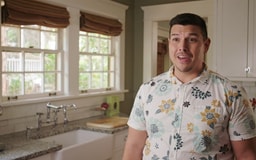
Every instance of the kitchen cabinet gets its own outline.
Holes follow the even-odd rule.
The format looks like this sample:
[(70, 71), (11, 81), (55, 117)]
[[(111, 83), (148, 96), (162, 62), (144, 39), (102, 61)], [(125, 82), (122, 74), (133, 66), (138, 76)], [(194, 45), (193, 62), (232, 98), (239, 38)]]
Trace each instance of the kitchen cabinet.
[(111, 160), (121, 160), (122, 158), (125, 144), (128, 134), (128, 129), (125, 129), (125, 130), (118, 132), (114, 134), (114, 142), (113, 151), (113, 155)]
[(216, 15), (217, 26), (216, 33), (216, 48), (217, 60), (216, 64), (217, 72), (233, 80), (244, 81), (256, 81), (256, 17), (256, 0), (217, 0)]

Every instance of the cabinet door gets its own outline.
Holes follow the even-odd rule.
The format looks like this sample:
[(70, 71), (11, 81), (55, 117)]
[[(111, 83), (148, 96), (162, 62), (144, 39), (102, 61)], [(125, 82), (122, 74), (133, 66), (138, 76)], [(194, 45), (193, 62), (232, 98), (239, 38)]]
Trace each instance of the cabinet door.
[(239, 78), (247, 76), (245, 69), (247, 66), (247, 61), (248, 57), (247, 53), (248, 45), (247, 47), (248, 41), (248, 0), (218, 0), (217, 5), (217, 43), (216, 41), (217, 46), (216, 51), (217, 49), (217, 71), (225, 76), (233, 78), (239, 77)]
[(126, 130), (128, 129), (124, 130), (118, 133), (114, 134), (114, 142), (113, 155), (111, 160), (121, 160), (122, 158), (125, 144), (128, 134), (128, 130)]
[(249, 0), (249, 32), (248, 37), (249, 35), (248, 46), (248, 67), (250, 67), (250, 71), (248, 73), (248, 77), (256, 77), (256, 0)]

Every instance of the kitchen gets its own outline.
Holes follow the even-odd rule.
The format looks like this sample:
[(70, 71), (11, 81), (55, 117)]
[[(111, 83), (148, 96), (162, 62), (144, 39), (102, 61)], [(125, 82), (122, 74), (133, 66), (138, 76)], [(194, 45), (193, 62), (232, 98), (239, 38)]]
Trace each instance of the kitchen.
[[(78, 14), (76, 8), (80, 8), (84, 10), (118, 19), (120, 20), (125, 28), (121, 35), (121, 44), (120, 81), (121, 85), (119, 92), (103, 93), (97, 96), (93, 95), (81, 96), (75, 89), (77, 84), (72, 83), (77, 73), (71, 69), (66, 69), (69, 74), (66, 84), (68, 86), (66, 90), (70, 92), (70, 96), (66, 96), (55, 98), (44, 99), (32, 101), (10, 102), (1, 103), (3, 111), (2, 116), (0, 116), (0, 131), (1, 135), (25, 130), (27, 126), (37, 126), (37, 112), (46, 112), (46, 104), (50, 101), (53, 105), (72, 104), (76, 104), (78, 110), (68, 110), (69, 121), (103, 115), (102, 111), (95, 110), (106, 100), (106, 96), (111, 95), (116, 95), (120, 97), (120, 109), (122, 113), (128, 115), (130, 111), (136, 91), (142, 82), (148, 80), (151, 76), (155, 75), (156, 66), (155, 55), (157, 48), (153, 44), (157, 45), (157, 21), (167, 20), (180, 10), (176, 11), (175, 8), (182, 8), (185, 12), (188, 8), (185, 6), (188, 5), (191, 10), (199, 12), (208, 16), (208, 25), (213, 42), (212, 48), (208, 55), (207, 61), (211, 69), (218, 71), (224, 68), (228, 68), (229, 64), (226, 65), (227, 59), (223, 62), (223, 58), (229, 58), (232, 56), (226, 55), (223, 57), (216, 55), (221, 52), (217, 46), (220, 41), (215, 40), (223, 38), (218, 31), (222, 29), (214, 23), (222, 20), (215, 18), (221, 16), (214, 12), (217, 5), (221, 6), (217, 8), (220, 14), (222, 5), (218, 4), (212, 0), (197, 1), (171, 4), (170, 1), (134, 1), (134, 6), (132, 1), (122, 2), (125, 4), (118, 4), (106, 0), (92, 1), (88, 0), (88, 4), (84, 4), (84, 1), (77, 0), (77, 3), (60, 0), (47, 0), (46, 2), (55, 4), (72, 6), (68, 10), (74, 15)], [(245, 25), (242, 31), (245, 35), (249, 35), (248, 40), (243, 45), (246, 52), (255, 54), (247, 59), (254, 64), (251, 68), (251, 73), (255, 73), (256, 63), (255, 57), (256, 49), (255, 42), (256, 32), (250, 27), (249, 31)], [(243, 84), (251, 97), (256, 97), (256, 75), (243, 75), (244, 73), (233, 78)], [(248, 5), (250, 9), (248, 14), (246, 11), (247, 7), (243, 10), (245, 15), (250, 15), (250, 19), (255, 11), (255, 1), (249, 0), (245, 2), (254, 3), (254, 5)], [(68, 46), (72, 46), (77, 42), (72, 29), (68, 33), (70, 34), (69, 41), (72, 43)], [(254, 21), (249, 21), (250, 24), (242, 22), (238, 24), (247, 24), (251, 26), (255, 26), (256, 21), (254, 16)], [(231, 51), (225, 48), (222, 49), (232, 53), (238, 49), (233, 46)], [(73, 53), (78, 51), (74, 48), (70, 47), (68, 52)], [(68, 58), (71, 64), (75, 59), (70, 54)], [(232, 38), (234, 41), (241, 38), (239, 34), (237, 38)], [(241, 42), (234, 42), (238, 48)], [(72, 18), (71, 24), (78, 20)], [(229, 70), (225, 70), (224, 73), (229, 73)], [(226, 20), (231, 15), (227, 14)], [(252, 34), (247, 34), (247, 31), (252, 32)], [(228, 7), (228, 3), (222, 6)], [(243, 16), (240, 20), (246, 20)], [(240, 60), (237, 54), (236, 60)], [(62, 118), (61, 116), (58, 121), (61, 122)], [(195, 3), (195, 8), (191, 7)], [(225, 33), (228, 28), (224, 28)], [(236, 3), (242, 3), (240, 0)], [(217, 66), (226, 66), (219, 68)], [(242, 28), (238, 26), (236, 29)], [(223, 40), (228, 41), (228, 39)]]

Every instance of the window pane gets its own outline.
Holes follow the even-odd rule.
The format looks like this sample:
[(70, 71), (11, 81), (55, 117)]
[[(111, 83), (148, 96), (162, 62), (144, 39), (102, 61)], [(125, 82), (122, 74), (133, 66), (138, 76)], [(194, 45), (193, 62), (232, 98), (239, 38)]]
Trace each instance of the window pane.
[(108, 71), (109, 69), (109, 57), (105, 56), (103, 58), (103, 71)]
[(42, 54), (40, 53), (25, 53), (25, 71), (43, 71), (42, 62)]
[(108, 88), (109, 86), (109, 74), (107, 73), (103, 73), (103, 86), (104, 88)]
[(45, 88), (45, 92), (49, 92), (56, 91), (58, 90), (57, 85), (57, 74), (55, 73), (45, 73), (45, 80), (44, 78), (45, 85), (44, 90)]
[(5, 72), (14, 72), (23, 71), (23, 68), (22, 53), (16, 52), (2, 52), (2, 71)]
[(103, 65), (102, 62), (103, 64), (102, 58), (103, 60), (102, 56), (92, 56), (92, 71), (102, 71), (103, 69)]
[(21, 95), (22, 93), (22, 89), (23, 79), (22, 74), (2, 74), (2, 92), (3, 96), (10, 96)]
[(88, 73), (80, 73), (79, 76), (79, 90), (84, 90), (89, 89), (90, 83), (90, 74)]
[(90, 66), (91, 64), (90, 61), (91, 63), (89, 56), (85, 55), (80, 55), (79, 62), (79, 71), (90, 71), (90, 67), (91, 68)]
[(91, 88), (94, 89), (102, 88), (103, 87), (102, 84), (103, 76), (102, 78), (102, 73), (92, 73), (92, 77), (91, 84), (92, 82)]
[(108, 39), (101, 39), (100, 42), (100, 53), (106, 54), (110, 54), (110, 40)]
[(45, 57), (44, 62), (44, 67), (45, 71), (53, 71), (57, 70), (56, 64), (57, 66), (57, 61), (56, 56), (58, 55), (54, 54), (45, 54), (44, 59)]
[(88, 51), (88, 44), (87, 46), (88, 42), (87, 37), (85, 36), (80, 36), (79, 41), (79, 50), (80, 52), (84, 52)]
[(21, 31), (22, 34), (20, 35), (22, 35), (21, 40), (21, 47), (28, 48), (40, 48), (40, 32), (39, 30), (23, 29)]
[(2, 46), (18, 47), (21, 45), (19, 45), (20, 43), (19, 44), (20, 37), (19, 39), (20, 35), (19, 28), (6, 26), (2, 26), (1, 29), (1, 42)]
[(42, 93), (43, 91), (43, 86), (42, 88), (43, 80), (43, 74), (39, 73), (28, 73), (26, 74), (25, 75), (25, 94), (29, 94)]
[(98, 46), (99, 42), (99, 39), (95, 37), (89, 37), (89, 43), (88, 52), (93, 53), (99, 53), (99, 44)]
[(41, 34), (41, 49), (50, 49), (54, 50), (57, 49), (58, 40), (57, 37), (57, 33), (55, 32), (46, 32), (42, 31)]

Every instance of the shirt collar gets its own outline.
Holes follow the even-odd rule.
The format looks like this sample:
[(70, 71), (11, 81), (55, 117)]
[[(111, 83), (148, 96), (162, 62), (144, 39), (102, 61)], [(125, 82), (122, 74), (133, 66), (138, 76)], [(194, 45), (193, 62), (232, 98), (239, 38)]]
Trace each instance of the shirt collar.
[[(209, 72), (208, 67), (205, 63), (204, 66), (204, 68), (202, 72), (198, 75), (199, 76), (195, 78), (188, 82), (187, 81), (187, 85), (189, 83), (193, 83), (197, 81), (202, 82), (200, 83), (205, 83), (209, 77)], [(169, 71), (170, 79), (172, 84), (183, 84), (174, 74), (174, 66), (172, 65), (169, 70), (168, 73)]]

